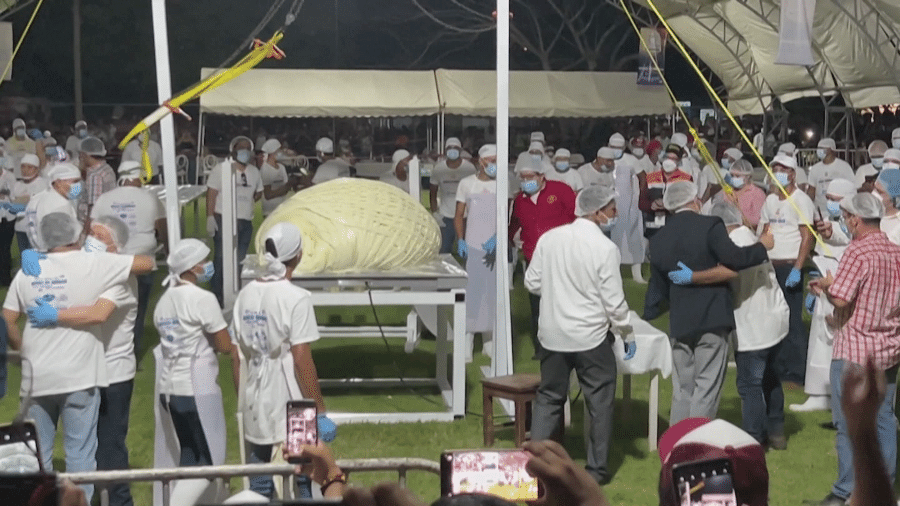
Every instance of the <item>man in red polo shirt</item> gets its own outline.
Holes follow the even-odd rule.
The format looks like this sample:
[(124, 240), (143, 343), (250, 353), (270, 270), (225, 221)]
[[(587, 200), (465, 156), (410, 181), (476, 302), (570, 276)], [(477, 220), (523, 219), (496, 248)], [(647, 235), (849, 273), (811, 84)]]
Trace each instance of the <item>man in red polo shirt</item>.
[[(546, 180), (544, 173), (544, 165), (536, 163), (519, 167), (517, 173), (520, 179), (521, 191), (515, 198), (509, 228), (510, 242), (519, 230), (526, 262), (530, 264), (533, 253), (539, 238), (550, 229), (573, 222), (575, 218), (576, 193), (566, 184), (558, 181)], [(529, 293), (532, 318), (531, 337), (537, 359), (541, 349), (537, 336), (540, 301), (540, 296)]]

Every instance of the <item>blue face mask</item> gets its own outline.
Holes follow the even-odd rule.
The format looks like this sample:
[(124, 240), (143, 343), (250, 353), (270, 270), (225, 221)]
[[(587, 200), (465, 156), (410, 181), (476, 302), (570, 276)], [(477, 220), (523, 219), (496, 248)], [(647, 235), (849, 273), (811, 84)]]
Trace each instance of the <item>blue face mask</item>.
[(535, 180), (528, 180), (526, 181), (522, 181), (520, 184), (522, 191), (530, 195), (536, 193), (539, 189), (539, 183)]
[(789, 177), (787, 173), (781, 172), (775, 172), (774, 174), (776, 179), (780, 185), (784, 187), (788, 186), (789, 182)]
[(828, 212), (830, 216), (835, 218), (841, 215), (840, 203), (829, 200), (826, 203), (826, 207)]
[(213, 276), (215, 271), (213, 262), (209, 261), (203, 265), (203, 272), (197, 275), (197, 283), (205, 283), (209, 281)]
[(733, 176), (732, 175), (730, 184), (734, 189), (739, 189), (744, 186), (745, 182), (744, 183), (744, 178), (739, 176), (737, 177)]
[(561, 172), (563, 172), (567, 171), (570, 167), (570, 166), (568, 161), (557, 161), (555, 164), (556, 169)]
[(540, 154), (531, 154), (531, 159), (535, 162), (539, 162), (542, 160), (543, 156)]
[(236, 160), (243, 165), (247, 165), (250, 161), (252, 157), (252, 154), (250, 150), (243, 149), (237, 151), (236, 156)]
[(602, 224), (599, 224), (600, 229), (604, 232), (611, 232), (611, 231), (616, 224), (617, 222), (617, 217), (615, 217), (611, 218), (607, 217), (607, 222)]
[(615, 159), (619, 159), (623, 156), (624, 152), (623, 149), (614, 148), (614, 153)]
[(852, 235), (849, 230), (844, 220), (842, 218), (839, 223), (841, 229), (847, 237), (851, 237), (852, 239)]
[(827, 154), (825, 149), (817, 149), (816, 154), (818, 158), (818, 159), (823, 160), (826, 156)]
[(732, 162), (730, 158), (723, 158), (721, 161), (721, 167), (727, 170), (731, 168), (732, 164)]
[(876, 157), (871, 159), (871, 162), (874, 168), (879, 169), (883, 168), (884, 158), (882, 157)]
[(491, 163), (486, 166), (484, 170), (486, 175), (491, 178), (495, 178), (497, 174), (497, 166), (495, 163)]
[(84, 139), (87, 135), (87, 130), (81, 128), (77, 130), (77, 137)]
[(460, 151), (457, 149), (448, 149), (446, 152), (447, 159), (451, 160), (455, 160), (459, 159), (460, 155)]
[(67, 196), (69, 200), (76, 200), (80, 196), (82, 189), (82, 184), (80, 181), (71, 184)]
[(895, 149), (900, 149), (900, 138), (896, 138), (898, 139), (892, 139), (892, 147)]
[(83, 246), (83, 251), (90, 253), (102, 252), (106, 252), (108, 249), (105, 243), (93, 236), (88, 236), (85, 240)]

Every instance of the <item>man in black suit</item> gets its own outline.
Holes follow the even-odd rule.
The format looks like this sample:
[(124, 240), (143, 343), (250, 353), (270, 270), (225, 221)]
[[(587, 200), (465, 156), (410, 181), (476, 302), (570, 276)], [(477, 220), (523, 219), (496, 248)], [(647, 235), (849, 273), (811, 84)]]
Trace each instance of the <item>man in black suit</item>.
[[(691, 182), (677, 182), (668, 187), (664, 196), (664, 207), (672, 214), (661, 229), (650, 240), (651, 276), (645, 300), (644, 320), (653, 320), (665, 312), (664, 303), (668, 300), (670, 312), (670, 339), (672, 343), (674, 368), (672, 404), (669, 423), (673, 424), (690, 417), (716, 418), (720, 396), (727, 365), (727, 335), (735, 328), (734, 309), (727, 281), (735, 272), (768, 261), (767, 249), (772, 247), (772, 237), (768, 235), (761, 238), (759, 243), (742, 249), (732, 242), (721, 218), (701, 215), (696, 185)], [(671, 282), (669, 275), (674, 270), (692, 284), (682, 286)]]

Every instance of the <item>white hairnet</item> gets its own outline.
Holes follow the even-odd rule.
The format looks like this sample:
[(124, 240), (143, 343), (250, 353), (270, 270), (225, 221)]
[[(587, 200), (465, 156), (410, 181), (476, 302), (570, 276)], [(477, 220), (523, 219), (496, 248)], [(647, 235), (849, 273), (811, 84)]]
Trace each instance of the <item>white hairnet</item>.
[(900, 150), (892, 148), (884, 151), (884, 160), (892, 160), (900, 162)]
[(820, 140), (817, 145), (818, 148), (825, 148), (835, 150), (836, 148), (836, 143), (834, 139), (826, 137)]
[(142, 170), (141, 163), (136, 161), (123, 161), (118, 168), (118, 182), (129, 181), (136, 179), (140, 179)]
[(36, 154), (30, 153), (26, 153), (22, 158), (20, 164), (24, 164), (31, 165), (36, 167), (40, 167), (40, 161)]
[(98, 225), (102, 226), (108, 230), (118, 250), (121, 251), (129, 239), (129, 230), (126, 224), (120, 219), (116, 217), (108, 215), (104, 215), (91, 220), (91, 226)]
[(788, 142), (780, 145), (778, 149), (778, 153), (781, 153), (793, 157), (796, 150), (796, 146), (792, 143)]
[(849, 197), (857, 193), (857, 186), (855, 183), (845, 179), (840, 178), (836, 179), (833, 179), (828, 185), (826, 189), (826, 195), (832, 195), (844, 198)]
[(106, 155), (107, 151), (102, 141), (95, 137), (86, 137), (80, 141), (79, 151), (88, 155), (96, 157), (102, 157)]
[(13, 129), (20, 128), (25, 128), (26, 124), (24, 120), (20, 118), (16, 118), (12, 123)]
[(553, 157), (554, 159), (571, 157), (571, 154), (569, 150), (564, 148), (559, 148), (561, 149), (556, 150)]
[(885, 210), (882, 200), (869, 193), (857, 193), (851, 197), (843, 199), (840, 204), (841, 208), (850, 214), (865, 219), (879, 219), (883, 217)]
[(462, 146), (461, 142), (458, 138), (454, 137), (449, 137), (445, 142), (445, 150), (446, 148), (455, 147), (459, 148)]
[(78, 120), (74, 125), (76, 129), (80, 127), (87, 127), (87, 125), (86, 121), (82, 120)]
[(625, 148), (625, 137), (618, 133), (614, 133), (608, 140), (608, 146), (619, 148)]
[(602, 185), (592, 185), (583, 189), (578, 193), (576, 203), (576, 216), (588, 216), (607, 206), (615, 197), (615, 193), (613, 188)]
[(542, 143), (537, 141), (534, 141), (530, 143), (528, 150), (529, 152), (534, 151), (538, 151), (543, 152), (544, 148)]
[(81, 173), (79, 169), (70, 163), (59, 163), (52, 168), (49, 172), (48, 177), (51, 181), (81, 179)]
[(896, 128), (892, 131), (892, 139), (895, 139), (900, 138), (900, 127)]
[(746, 159), (740, 159), (733, 163), (730, 170), (737, 173), (745, 175), (753, 173), (753, 167)]
[(883, 140), (877, 139), (869, 144), (867, 151), (870, 157), (876, 157), (883, 156), (888, 149), (888, 145)]
[(780, 154), (776, 155), (770, 164), (774, 170), (774, 165), (779, 165), (796, 170), (797, 166), (795, 158), (790, 156)]
[(247, 141), (249, 144), (249, 150), (252, 151), (254, 150), (254, 142), (249, 138), (240, 134), (239, 136), (234, 137), (231, 141), (229, 145), (229, 152), (233, 152), (237, 144), (241, 141)]
[(282, 146), (278, 140), (273, 138), (274, 139), (268, 139), (261, 147), (261, 151), (267, 154), (271, 154), (277, 152)]
[(411, 155), (408, 150), (402, 149), (398, 149), (393, 153), (392, 158), (392, 163), (394, 168), (396, 168), (397, 164), (401, 161), (405, 159)]
[(261, 255), (260, 264), (265, 266), (267, 275), (275, 279), (284, 278), (287, 269), (284, 262), (295, 258), (300, 252), (302, 248), (302, 238), (300, 230), (293, 224), (286, 222), (276, 223), (267, 233), (264, 240), (265, 252)]
[(611, 148), (607, 147), (603, 147), (598, 150), (597, 157), (605, 159), (612, 160), (616, 158), (615, 151)]
[(327, 154), (332, 154), (334, 151), (334, 143), (330, 138), (324, 137), (318, 140), (315, 147), (316, 151)]
[(484, 144), (479, 150), (478, 154), (480, 158), (493, 157), (497, 157), (497, 148), (495, 144)]
[(77, 242), (80, 234), (81, 228), (74, 218), (69, 213), (56, 212), (47, 214), (43, 217), (40, 223), (40, 234), (44, 244), (48, 251)]
[(530, 142), (534, 142), (537, 141), (543, 143), (545, 142), (545, 136), (543, 132), (540, 131), (536, 131), (531, 133), (530, 138)]
[(710, 216), (717, 216), (721, 218), (726, 226), (743, 225), (743, 219), (740, 210), (732, 204), (724, 201), (720, 201), (713, 205), (710, 211)]
[(167, 262), (170, 273), (164, 282), (166, 284), (177, 283), (180, 275), (189, 270), (207, 258), (210, 253), (209, 247), (200, 240), (193, 238), (186, 238), (178, 242), (167, 257)]
[(683, 149), (687, 146), (687, 141), (688, 141), (687, 137), (684, 133), (678, 132), (673, 134), (669, 142), (678, 146)]
[(673, 212), (679, 210), (692, 202), (696, 199), (698, 190), (694, 183), (687, 181), (680, 181), (671, 184), (665, 191), (663, 199), (663, 203), (666, 210)]
[(741, 160), (743, 157), (743, 153), (736, 148), (731, 148), (725, 149), (724, 155), (728, 156), (735, 161)]

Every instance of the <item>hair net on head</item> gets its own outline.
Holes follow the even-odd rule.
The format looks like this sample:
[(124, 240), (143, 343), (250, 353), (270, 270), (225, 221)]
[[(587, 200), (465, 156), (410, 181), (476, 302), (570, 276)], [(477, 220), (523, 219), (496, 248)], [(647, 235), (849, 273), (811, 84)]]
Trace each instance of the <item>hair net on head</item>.
[(399, 162), (409, 157), (410, 155), (409, 151), (402, 149), (398, 149), (393, 153), (392, 158), (392, 164), (395, 169)]
[(883, 156), (888, 149), (888, 145), (883, 141), (879, 139), (874, 141), (870, 143), (867, 149), (868, 153), (870, 157), (876, 157)]
[(167, 262), (170, 273), (163, 284), (168, 285), (179, 282), (179, 276), (192, 268), (208, 257), (210, 250), (208, 246), (198, 239), (190, 238), (180, 240), (171, 251), (167, 258)]
[(876, 182), (881, 184), (892, 198), (896, 198), (900, 197), (900, 170), (896, 169), (888, 169), (880, 172), (876, 181)]
[(609, 147), (603, 147), (598, 150), (597, 155), (598, 158), (604, 158), (602, 159), (612, 160), (616, 158), (615, 153), (613, 149)]
[(234, 137), (231, 141), (229, 145), (229, 152), (233, 152), (237, 144), (241, 141), (245, 141), (249, 143), (249, 150), (252, 151), (254, 150), (254, 142), (246, 136), (241, 135)]
[(54, 182), (60, 180), (64, 180), (81, 179), (81, 173), (79, 169), (70, 163), (59, 163), (52, 168), (49, 172), (48, 177), (51, 182)]
[(277, 152), (282, 146), (278, 140), (273, 138), (274, 139), (268, 139), (261, 147), (261, 151), (267, 154), (271, 154)]
[(82, 120), (78, 121), (74, 125), (76, 129), (80, 127), (87, 127), (87, 125), (86, 121)]
[(740, 159), (733, 163), (730, 170), (737, 173), (747, 175), (753, 173), (753, 167), (746, 159)]
[(105, 216), (100, 216), (91, 221), (91, 226), (98, 225), (105, 227), (109, 231), (114, 243), (120, 252), (128, 241), (129, 237), (129, 230), (126, 224), (119, 218), (107, 215)]
[(478, 154), (479, 158), (496, 157), (497, 155), (497, 148), (495, 144), (484, 144), (479, 150)]
[(624, 148), (625, 144), (625, 137), (618, 133), (614, 133), (608, 140), (608, 146), (619, 148)]
[(736, 148), (732, 148), (725, 149), (724, 155), (728, 156), (736, 161), (743, 159), (743, 153)]
[(663, 202), (665, 209), (671, 212), (679, 210), (692, 202), (696, 199), (698, 190), (694, 183), (687, 181), (680, 181), (672, 184), (666, 189), (663, 198)]
[(788, 142), (780, 145), (778, 149), (778, 153), (781, 153), (791, 157), (795, 155), (796, 147), (793, 143)]
[(449, 137), (445, 142), (445, 149), (447, 148), (454, 147), (461, 148), (462, 145), (459, 139), (455, 137)]
[(613, 188), (601, 185), (592, 185), (583, 189), (578, 193), (576, 203), (576, 216), (587, 216), (593, 214), (607, 205), (615, 198), (615, 193)]
[(20, 118), (16, 118), (12, 123), (13, 129), (20, 128), (25, 128), (26, 124), (24, 120)]
[(851, 197), (843, 199), (840, 204), (841, 208), (850, 214), (865, 219), (879, 219), (883, 217), (885, 211), (884, 206), (881, 200), (870, 193), (857, 193)]
[(37, 167), (40, 167), (40, 163), (39, 159), (36, 154), (30, 153), (26, 153), (22, 158), (20, 164), (23, 165), (25, 164), (30, 165)]
[(530, 138), (530, 142), (534, 142), (537, 141), (543, 143), (545, 142), (545, 136), (543, 132), (540, 131), (536, 131), (531, 133)]
[(726, 226), (743, 225), (743, 219), (740, 210), (732, 204), (728, 202), (720, 201), (713, 205), (710, 211), (710, 215), (720, 217)]
[(883, 156), (885, 160), (892, 160), (900, 162), (900, 150), (892, 148), (885, 151)]
[(835, 150), (836, 148), (836, 143), (834, 139), (826, 137), (820, 140), (817, 145), (818, 148), (823, 148)]
[(263, 242), (266, 251), (260, 255), (260, 265), (265, 268), (266, 278), (281, 279), (285, 276), (287, 269), (284, 263), (296, 257), (302, 249), (302, 238), (300, 230), (294, 225), (288, 222), (282, 222), (276, 224), (267, 232)]
[(86, 137), (80, 141), (79, 151), (88, 155), (96, 157), (101, 157), (106, 155), (107, 151), (102, 141), (95, 137)]
[(43, 217), (40, 223), (40, 230), (41, 238), (48, 251), (77, 242), (81, 228), (74, 218), (69, 214), (60, 212), (48, 213)]
[(688, 141), (687, 137), (684, 133), (678, 132), (673, 134), (670, 140), (671, 143), (676, 145), (683, 149), (687, 146)]
[(845, 179), (839, 178), (831, 181), (826, 188), (826, 195), (832, 195), (843, 198), (847, 198), (857, 193), (857, 187), (855, 183)]
[(142, 170), (141, 163), (136, 161), (124, 161), (119, 165), (118, 172), (119, 175), (118, 182), (131, 181), (136, 179), (140, 179)]
[(538, 151), (542, 152), (544, 151), (544, 147), (542, 143), (537, 141), (534, 141), (530, 143), (528, 150), (529, 152), (534, 151)]
[(552, 159), (565, 158), (571, 157), (571, 154), (569, 150), (564, 148), (559, 148), (561, 149), (556, 150)]
[(332, 154), (334, 151), (334, 143), (330, 138), (324, 137), (318, 140), (315, 147), (316, 151), (327, 154)]

